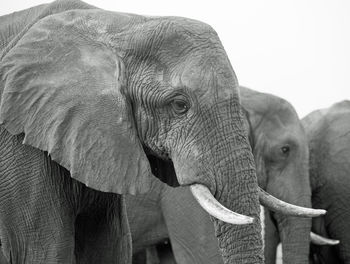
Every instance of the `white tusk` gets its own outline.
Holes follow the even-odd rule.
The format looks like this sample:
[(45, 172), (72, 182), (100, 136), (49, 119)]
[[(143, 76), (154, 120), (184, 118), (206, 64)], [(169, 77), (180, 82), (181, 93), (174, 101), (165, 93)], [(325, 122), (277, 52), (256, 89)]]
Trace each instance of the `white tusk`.
[(312, 243), (316, 245), (336, 245), (340, 243), (340, 242), (341, 241), (337, 240), (326, 238), (312, 232), (310, 232), (310, 238)]
[(285, 215), (304, 217), (315, 217), (326, 214), (326, 210), (320, 209), (315, 209), (303, 207), (291, 204), (288, 203), (278, 199), (275, 197), (269, 194), (263, 190), (259, 187), (259, 199), (261, 204), (271, 210), (275, 212), (281, 213)]
[(219, 203), (214, 197), (210, 191), (207, 187), (201, 184), (193, 184), (189, 186), (193, 195), (197, 201), (207, 213), (220, 220), (227, 223), (239, 225), (250, 224), (254, 222), (254, 218), (236, 213), (231, 211)]

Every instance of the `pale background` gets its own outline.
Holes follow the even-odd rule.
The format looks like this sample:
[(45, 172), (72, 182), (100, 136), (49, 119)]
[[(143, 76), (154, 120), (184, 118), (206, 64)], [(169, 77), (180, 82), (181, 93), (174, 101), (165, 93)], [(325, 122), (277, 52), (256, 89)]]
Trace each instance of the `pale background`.
[[(203, 21), (213, 26), (218, 33), (227, 52), (241, 84), (256, 90), (267, 92), (283, 97), (292, 103), (301, 117), (315, 109), (329, 106), (335, 102), (345, 99), (350, 99), (350, 0), (263, 0), (217, 0), (207, 1), (175, 0), (171, 1), (161, 0), (107, 0), (86, 0), (91, 4), (104, 9), (151, 15), (172, 15), (189, 17)], [(16, 11), (42, 3), (49, 2), (44, 0), (15, 0), (7, 1), (1, 0), (0, 15)]]

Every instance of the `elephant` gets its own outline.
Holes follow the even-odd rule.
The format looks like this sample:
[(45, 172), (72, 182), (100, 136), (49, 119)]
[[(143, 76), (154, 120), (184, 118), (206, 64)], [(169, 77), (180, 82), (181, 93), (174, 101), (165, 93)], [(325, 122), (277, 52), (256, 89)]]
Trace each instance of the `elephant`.
[(324, 236), (339, 239), (340, 243), (334, 246), (311, 246), (311, 255), (312, 263), (318, 264), (325, 263), (350, 263), (350, 232), (348, 225), (350, 218), (350, 196), (349, 192), (350, 184), (350, 113), (350, 101), (343, 101), (335, 104), (328, 108), (314, 111), (302, 119), (308, 138), (310, 153), (310, 175), (312, 191), (312, 206), (327, 209), (328, 213), (320, 218), (316, 219), (312, 222), (312, 230)]
[[(259, 189), (253, 154), (249, 143), (239, 94), (237, 77), (215, 30), (203, 22), (181, 17), (153, 17), (102, 10), (77, 0), (59, 0), (0, 17), (0, 238), (4, 257), (12, 263), (131, 263), (132, 244), (128, 218), (125, 206), (125, 196), (146, 193), (153, 189), (159, 180), (174, 186), (187, 186), (205, 209), (213, 216), (213, 224), (224, 263), (263, 263), (259, 199), (269, 202), (275, 199)], [(169, 172), (164, 174), (162, 168), (168, 168)]]
[[(308, 154), (307, 138), (300, 120), (292, 105), (282, 98), (268, 94), (255, 91), (244, 87), (240, 87), (241, 102), (245, 115), (245, 123), (249, 132), (249, 139), (254, 155), (257, 171), (259, 186), (266, 191), (287, 202), (306, 207), (311, 207), (311, 191), (309, 179)], [(201, 208), (191, 193), (188, 187), (174, 188), (158, 183), (150, 193), (140, 196), (127, 196), (126, 202), (133, 243), (134, 256), (140, 255), (145, 248), (170, 239), (171, 244), (176, 261), (181, 264), (192, 263), (223, 263), (208, 214)], [(311, 225), (311, 218), (291, 216), (291, 207), (286, 210), (276, 210), (275, 205), (265, 204), (270, 210), (265, 210), (265, 223), (266, 229), (264, 233), (265, 249), (265, 263), (276, 263), (276, 246), (281, 240), (283, 247), (283, 263), (308, 263)], [(320, 212), (317, 211), (306, 216), (318, 216)]]

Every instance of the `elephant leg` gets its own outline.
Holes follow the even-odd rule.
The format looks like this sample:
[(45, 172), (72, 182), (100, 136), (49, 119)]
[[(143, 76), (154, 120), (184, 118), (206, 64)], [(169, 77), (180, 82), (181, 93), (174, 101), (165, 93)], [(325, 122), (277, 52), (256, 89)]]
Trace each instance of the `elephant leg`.
[(269, 210), (264, 208), (264, 221), (262, 221), (265, 225), (263, 234), (264, 246), (265, 263), (268, 264), (275, 264), (276, 262), (276, 252), (279, 241), (279, 234), (276, 226)]
[(0, 127), (0, 238), (4, 255), (6, 259), (13, 263), (74, 263), (74, 212), (63, 190), (71, 180), (61, 167), (49, 159), (46, 153), (22, 144), (23, 136), (13, 136)]
[(98, 192), (93, 190), (89, 190), (85, 188), (89, 194), (82, 198), (82, 200), (94, 200), (93, 205), (88, 207), (88, 210), (79, 214), (77, 217), (75, 225), (75, 235), (76, 247), (75, 251), (77, 262), (83, 264), (108, 263), (129, 264), (132, 260), (131, 235), (127, 219), (126, 210), (123, 197), (115, 194)]

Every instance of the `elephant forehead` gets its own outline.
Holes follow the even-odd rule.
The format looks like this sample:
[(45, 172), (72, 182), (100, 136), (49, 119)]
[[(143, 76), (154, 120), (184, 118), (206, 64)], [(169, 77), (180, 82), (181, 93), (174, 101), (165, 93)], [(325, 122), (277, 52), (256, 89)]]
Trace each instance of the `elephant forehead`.
[(300, 136), (301, 128), (299, 121), (294, 118), (290, 118), (290, 117), (286, 119), (282, 118), (279, 114), (275, 114), (270, 116), (263, 122), (263, 126), (262, 129), (264, 129), (265, 133), (266, 136), (272, 139), (275, 138), (285, 138), (289, 137), (290, 138)]
[[(216, 33), (210, 26), (198, 21), (177, 17), (150, 17), (99, 10), (74, 10), (51, 16), (37, 23), (35, 27), (39, 29), (37, 38), (52, 39), (61, 44), (72, 42), (72, 36), (79, 41), (75, 44), (80, 46), (80, 56), (84, 64), (92, 67), (103, 66), (100, 62), (114, 52), (122, 57), (132, 54), (137, 58), (141, 57), (162, 65), (168, 70), (164, 71), (168, 76), (161, 76), (157, 73), (157, 79), (170, 81), (172, 87), (189, 88), (199, 99), (204, 98), (212, 100), (229, 98), (233, 96), (238, 98), (238, 82), (226, 54)], [(85, 55), (84, 48), (87, 44), (105, 47), (100, 51), (96, 50), (93, 54)]]
[(198, 99), (202, 99), (206, 98), (211, 100), (215, 99), (228, 99), (232, 97), (238, 98), (238, 81), (232, 68), (227, 59), (223, 56), (215, 57), (215, 55), (209, 56), (204, 56), (198, 55), (191, 58), (187, 58), (184, 62), (179, 64), (175, 70), (171, 73), (170, 77), (171, 87), (186, 87), (197, 96)]
[(263, 114), (257, 114), (254, 118), (252, 126), (253, 126), (254, 133), (260, 140), (263, 139), (265, 143), (269, 143), (269, 145), (279, 144), (283, 144), (287, 143), (292, 144), (306, 145), (306, 135), (297, 116), (290, 114), (285, 116), (280, 114), (277, 110), (272, 112), (267, 112)]
[(192, 50), (201, 49), (209, 46), (222, 48), (222, 45), (216, 33), (211, 26), (199, 21), (181, 17), (160, 17), (144, 16), (132, 14), (93, 9), (94, 10), (73, 10), (54, 15), (40, 22), (49, 25), (49, 29), (56, 29), (63, 26), (67, 30), (76, 31), (75, 34), (81, 34), (111, 46), (127, 50), (132, 49), (134, 54), (139, 53), (143, 55), (154, 56), (164, 56), (167, 60), (169, 52), (177, 56), (192, 52)]
[(290, 104), (285, 101), (281, 101), (271, 100), (274, 98), (269, 98), (258, 105), (253, 105), (254, 109), (252, 111), (256, 117), (257, 120), (256, 123), (266, 127), (266, 128), (270, 127), (272, 129), (286, 129), (301, 128), (300, 121), (294, 109)]

